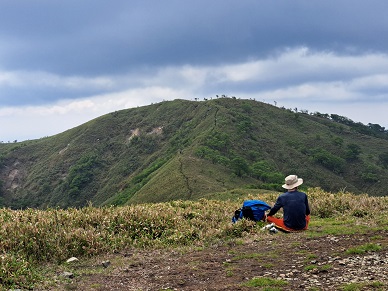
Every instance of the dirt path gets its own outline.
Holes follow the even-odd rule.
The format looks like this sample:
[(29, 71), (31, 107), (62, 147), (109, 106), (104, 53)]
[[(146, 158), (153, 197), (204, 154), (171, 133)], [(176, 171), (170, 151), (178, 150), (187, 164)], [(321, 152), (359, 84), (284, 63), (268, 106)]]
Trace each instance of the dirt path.
[[(103, 257), (111, 262), (107, 268), (102, 267), (101, 261), (82, 263), (74, 269), (75, 276), (72, 281), (62, 285), (64, 290), (176, 290), (184, 291), (215, 290), (264, 290), (259, 287), (249, 287), (242, 285), (255, 277), (263, 277), (286, 281), (287, 285), (270, 290), (341, 290), (344, 285), (351, 283), (362, 283), (365, 289), (351, 289), (355, 290), (388, 290), (388, 232), (364, 235), (346, 236), (328, 236), (313, 238), (309, 238), (303, 233), (286, 234), (282, 233), (270, 234), (258, 237), (249, 237), (236, 244), (214, 246), (196, 250), (176, 251), (154, 250), (150, 252), (137, 250), (133, 252), (121, 253)], [(369, 244), (382, 247), (381, 250), (359, 254), (347, 254), (346, 250), (353, 247)]]

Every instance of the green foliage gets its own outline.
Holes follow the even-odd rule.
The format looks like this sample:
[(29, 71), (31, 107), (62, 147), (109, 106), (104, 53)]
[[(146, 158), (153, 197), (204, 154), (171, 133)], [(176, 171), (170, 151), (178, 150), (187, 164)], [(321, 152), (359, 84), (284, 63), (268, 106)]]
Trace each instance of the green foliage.
[(365, 166), (361, 173), (361, 179), (367, 183), (375, 183), (379, 181), (380, 179), (379, 173), (380, 169), (380, 168), (375, 165), (371, 164)]
[(198, 157), (206, 159), (210, 161), (214, 164), (220, 164), (226, 166), (230, 164), (230, 152), (229, 154), (230, 146), (230, 139), (228, 134), (217, 131), (208, 133), (204, 136), (203, 141), (203, 145), (198, 146), (195, 150), (195, 153)]
[(353, 291), (370, 290), (374, 289), (379, 290), (386, 290), (380, 288), (384, 288), (384, 283), (377, 281), (373, 281), (375, 282), (366, 282), (352, 283), (348, 283), (341, 286), (340, 290), (345, 291)]
[(304, 267), (305, 272), (306, 271), (317, 270), (320, 272), (325, 271), (327, 271), (333, 267), (333, 266), (329, 264), (323, 265), (318, 265), (320, 266), (313, 264), (312, 265), (308, 265)]
[(95, 168), (99, 165), (97, 155), (86, 155), (81, 158), (74, 166), (70, 167), (69, 174), (67, 178), (69, 191), (71, 197), (76, 197), (79, 193), (82, 188), (83, 188), (93, 180)]
[(289, 283), (283, 280), (279, 280), (266, 277), (256, 277), (252, 279), (241, 285), (248, 287), (280, 287), (285, 286)]
[(166, 160), (164, 159), (160, 159), (156, 161), (152, 164), (152, 165), (145, 169), (139, 174), (134, 177), (132, 181), (134, 183), (140, 183), (144, 180), (149, 177), (150, 173), (151, 174), (157, 170), (166, 163)]
[(342, 138), (338, 136), (337, 136), (333, 138), (333, 143), (337, 146), (341, 147), (342, 146), (344, 142), (343, 138)]
[(195, 153), (198, 157), (203, 158), (210, 161), (214, 164), (228, 165), (230, 164), (230, 160), (219, 152), (218, 150), (215, 150), (206, 146), (199, 146), (195, 151)]
[(33, 288), (34, 284), (40, 282), (44, 278), (37, 271), (35, 267), (24, 258), (19, 256), (17, 253), (3, 253), (0, 257), (0, 287), (3, 286), (11, 287), (12, 289), (21, 288), (28, 290)]
[(149, 181), (151, 174), (155, 172), (167, 162), (167, 159), (158, 159), (148, 167), (140, 173), (134, 177), (132, 179), (126, 186), (127, 187), (115, 196), (108, 200), (106, 204), (111, 205), (119, 206), (120, 205), (125, 205), (131, 197), (145, 185)]
[(331, 114), (330, 117), (333, 121), (349, 126), (351, 129), (362, 134), (373, 136), (376, 136), (381, 138), (388, 139), (388, 134), (387, 136), (388, 131), (385, 130), (385, 128), (377, 124), (374, 124), (368, 123), (368, 125), (365, 125), (360, 122), (355, 122), (352, 120), (346, 117), (335, 114)]
[(253, 104), (247, 103), (242, 103), (241, 108), (245, 113), (251, 114), (253, 110), (252, 105)]
[(353, 247), (347, 250), (346, 249), (346, 254), (362, 254), (368, 252), (374, 252), (378, 251), (382, 249), (381, 245), (373, 243), (369, 243), (362, 245)]
[(159, 147), (159, 142), (158, 137), (148, 135), (144, 135), (142, 136), (134, 136), (134, 137), (131, 141), (130, 146), (132, 146), (136, 147), (139, 154), (146, 154), (148, 155), (154, 153)]
[(359, 291), (363, 289), (364, 285), (365, 284), (359, 283), (349, 283), (345, 285), (341, 288), (341, 290), (346, 291)]
[(284, 191), (284, 190), (281, 186), (280, 184), (274, 183), (262, 183), (261, 185), (260, 183), (260, 188), (263, 189), (275, 191), (280, 192)]
[(247, 161), (241, 157), (234, 157), (231, 162), (231, 165), (234, 172), (238, 177), (242, 177), (244, 173), (249, 173), (249, 167)]
[(279, 183), (283, 182), (284, 176), (282, 173), (276, 171), (274, 167), (270, 165), (268, 161), (263, 160), (257, 162), (252, 165), (251, 170), (252, 175), (266, 183), (276, 183), (281, 184)]
[(347, 145), (347, 148), (345, 156), (347, 160), (352, 161), (358, 159), (362, 151), (361, 152), (361, 147), (357, 144), (352, 143), (352, 144)]
[(214, 150), (226, 153), (229, 151), (230, 143), (230, 139), (228, 135), (228, 134), (222, 132), (216, 131), (217, 132), (212, 132), (205, 137), (204, 140), (204, 145)]
[(377, 174), (375, 173), (367, 172), (363, 172), (361, 175), (362, 180), (366, 182), (374, 183), (379, 181), (379, 178)]
[(384, 152), (380, 154), (379, 157), (379, 161), (381, 165), (385, 168), (388, 168), (388, 152)]
[(316, 269), (318, 269), (318, 266), (316, 265), (308, 265), (304, 267), (304, 271), (310, 271)]
[(315, 149), (312, 154), (312, 159), (316, 162), (335, 173), (339, 174), (343, 172), (345, 168), (345, 160), (337, 156), (332, 154), (326, 150), (321, 148), (322, 149)]
[(353, 125), (354, 122), (350, 119), (346, 117), (339, 115), (335, 114), (331, 114), (330, 116), (333, 121), (344, 124), (349, 125)]
[(181, 128), (176, 132), (174, 134), (171, 138), (169, 142), (169, 152), (175, 152), (184, 148), (188, 146), (191, 142), (191, 137), (190, 133), (192, 129), (192, 125), (190, 124), (185, 124), (185, 126)]
[(238, 128), (239, 132), (243, 132), (246, 133), (251, 131), (252, 127), (252, 122), (250, 117), (246, 115), (238, 115), (237, 119), (238, 121), (237, 126), (237, 130)]

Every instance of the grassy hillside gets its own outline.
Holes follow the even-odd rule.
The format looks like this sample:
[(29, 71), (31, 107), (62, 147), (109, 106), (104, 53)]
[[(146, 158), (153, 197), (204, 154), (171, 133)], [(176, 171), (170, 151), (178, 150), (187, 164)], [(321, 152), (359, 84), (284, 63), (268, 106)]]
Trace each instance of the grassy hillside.
[(285, 175), (295, 173), (304, 178), (306, 187), (321, 187), (328, 191), (338, 191), (344, 189), (354, 192), (380, 196), (386, 196), (386, 188), (381, 181), (388, 175), (388, 133), (376, 124), (365, 126), (340, 116), (316, 113), (312, 114), (277, 107), (252, 100), (240, 100), (232, 98), (221, 98), (201, 102), (179, 100), (163, 102), (142, 107), (113, 112), (60, 134), (51, 137), (11, 144), (0, 144), (0, 205), (16, 208), (33, 207), (76, 207), (85, 206), (90, 202), (94, 205), (120, 205), (143, 202), (161, 202), (176, 199), (194, 200), (215, 192), (221, 193), (235, 189), (265, 189), (279, 191)]

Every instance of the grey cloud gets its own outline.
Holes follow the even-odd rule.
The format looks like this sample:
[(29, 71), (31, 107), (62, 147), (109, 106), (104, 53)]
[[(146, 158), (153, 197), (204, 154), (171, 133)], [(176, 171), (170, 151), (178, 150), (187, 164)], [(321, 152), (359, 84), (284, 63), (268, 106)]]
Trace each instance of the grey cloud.
[(387, 49), (388, 44), (384, 41), (388, 26), (388, 19), (385, 15), (388, 5), (385, 1), (366, 2), (362, 1), (288, 1), (280, 2), (252, 1), (112, 1), (10, 1), (0, 9), (0, 40), (9, 41), (9, 50), (4, 50), (0, 58), (5, 69), (38, 69), (67, 75), (74, 74), (97, 75), (103, 73), (114, 73), (134, 71), (140, 66), (156, 67), (171, 64), (214, 64), (239, 62), (250, 58), (261, 57), (283, 47), (304, 45), (319, 49), (340, 49), (344, 51), (351, 49), (358, 51), (371, 50), (383, 51)]
[[(206, 1), (202, 0), (191, 2), (178, 0), (160, 1), (135, 1), (117, 0), (113, 2), (100, 0), (66, 1), (47, 0), (27, 1), (8, 1), (0, 2), (0, 72), (26, 72), (32, 74), (42, 72), (55, 75), (64, 82), (69, 78), (85, 78), (83, 86), (71, 87), (59, 83), (45, 84), (36, 79), (14, 86), (0, 83), (0, 105), (41, 104), (60, 99), (73, 99), (123, 90), (127, 88), (139, 88), (151, 82), (164, 67), (180, 67), (185, 65), (214, 68), (258, 60), (272, 60), (284, 54), (285, 49), (306, 46), (311, 52), (320, 51), (334, 52), (339, 60), (349, 58), (349, 53), (357, 57), (370, 51), (387, 52), (388, 19), (385, 15), (388, 3), (384, 0), (370, 2), (343, 0), (311, 1), (307, 0), (285, 1), (280, 2), (252, 0), (239, 1), (225, 0)], [(281, 86), (294, 86), (308, 82), (332, 82), (336, 80), (349, 82), (356, 77), (365, 77), (363, 68), (338, 67), (335, 60), (328, 64), (315, 59), (309, 64), (298, 62), (289, 65), (277, 66), (273, 64), (265, 70), (266, 76), (258, 76), (252, 79), (235, 82), (228, 79), (220, 80), (218, 75), (208, 74), (203, 87), (194, 89), (195, 93), (220, 92), (228, 93), (240, 91), (242, 86), (248, 92), (274, 89)], [(93, 86), (87, 79), (106, 75), (110, 79), (121, 79), (109, 87)], [(376, 69), (373, 74), (385, 74), (386, 70)], [(382, 94), (385, 88), (380, 86)], [(173, 83), (165, 84), (174, 87)]]

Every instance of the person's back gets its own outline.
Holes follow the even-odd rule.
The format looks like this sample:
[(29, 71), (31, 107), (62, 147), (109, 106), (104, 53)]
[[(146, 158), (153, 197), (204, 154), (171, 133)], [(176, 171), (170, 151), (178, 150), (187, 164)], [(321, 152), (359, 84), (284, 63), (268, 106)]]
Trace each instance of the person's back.
[(307, 196), (305, 193), (297, 191), (289, 191), (279, 196), (277, 201), (272, 209), (276, 211), (282, 207), (283, 207), (283, 216), (284, 224), (289, 228), (293, 229), (298, 230), (302, 229), (306, 227), (306, 215), (310, 214), (308, 207)]
[[(310, 210), (307, 195), (303, 192), (298, 191), (297, 187), (303, 183), (303, 180), (299, 178), (295, 175), (290, 175), (285, 178), (286, 183), (282, 187), (288, 190), (287, 192), (280, 195), (277, 200), (275, 204), (271, 209), (266, 218), (267, 221), (275, 223), (276, 226), (290, 230), (298, 230), (307, 229), (310, 218)], [(273, 217), (277, 212), (281, 208), (283, 208), (283, 219)]]

